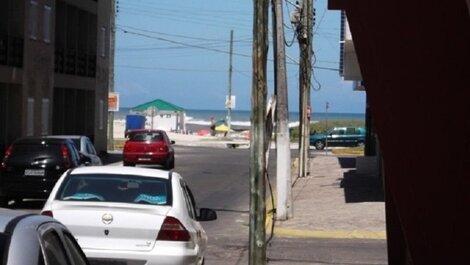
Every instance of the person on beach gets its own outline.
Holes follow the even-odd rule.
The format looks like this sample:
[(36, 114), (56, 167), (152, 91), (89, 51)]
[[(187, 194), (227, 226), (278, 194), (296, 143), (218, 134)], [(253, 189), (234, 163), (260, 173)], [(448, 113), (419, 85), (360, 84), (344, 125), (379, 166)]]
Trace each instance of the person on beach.
[(213, 117), (211, 117), (210, 132), (211, 136), (215, 136), (215, 121)]

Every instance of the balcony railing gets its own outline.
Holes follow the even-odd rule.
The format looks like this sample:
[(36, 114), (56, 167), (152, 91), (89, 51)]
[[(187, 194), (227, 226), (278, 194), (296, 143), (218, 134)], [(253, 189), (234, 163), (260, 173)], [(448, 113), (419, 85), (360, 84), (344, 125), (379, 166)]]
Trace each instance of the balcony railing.
[(92, 54), (88, 54), (83, 52), (80, 52), (74, 49), (70, 49), (56, 48), (55, 53), (55, 65), (54, 70), (58, 73), (90, 77), (96, 77), (96, 55)]
[(14, 37), (7, 35), (0, 35), (0, 65), (6, 65), (18, 67), (22, 67), (23, 63), (23, 46), (24, 42), (22, 38)]

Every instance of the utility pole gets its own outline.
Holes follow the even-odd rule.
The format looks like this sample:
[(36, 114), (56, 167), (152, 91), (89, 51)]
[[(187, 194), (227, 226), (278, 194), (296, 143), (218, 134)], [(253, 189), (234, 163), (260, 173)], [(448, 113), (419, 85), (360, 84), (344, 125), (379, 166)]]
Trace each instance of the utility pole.
[(249, 265), (261, 265), (266, 264), (266, 233), (265, 229), (266, 213), (266, 207), (265, 202), (267, 165), (265, 152), (266, 148), (265, 138), (266, 128), (265, 122), (266, 118), (267, 84), (267, 71), (266, 67), (267, 63), (268, 42), (268, 22), (269, 0), (254, 0), (253, 37), (252, 68), (253, 68), (252, 85), (252, 97), (251, 126), (252, 136), (250, 140), (250, 212), (249, 235)]
[[(116, 9), (116, 5), (115, 0), (111, 0), (110, 3), (111, 7), (109, 32), (110, 32), (109, 54), (108, 75), (108, 93), (107, 97), (109, 96), (109, 92), (114, 92), (114, 67), (115, 45), (115, 25)], [(108, 111), (108, 145), (107, 143), (108, 150), (114, 150), (114, 111)]]
[[(326, 118), (326, 124), (325, 128), (326, 126), (325, 133), (327, 134), (328, 130), (328, 114), (329, 106), (329, 102), (326, 102), (325, 108)], [(328, 135), (327, 135), (326, 134), (325, 146), (325, 153), (328, 154)]]
[(227, 122), (228, 130), (227, 134), (230, 134), (231, 126), (231, 120), (232, 100), (232, 75), (233, 69), (232, 65), (233, 49), (233, 30), (231, 30), (230, 35), (230, 42), (229, 61), (229, 75), (228, 94), (228, 98), (226, 103), (228, 111)]
[(291, 164), (290, 141), (288, 123), (288, 98), (287, 85), (286, 62), (283, 15), (282, 0), (272, 0), (273, 19), (273, 48), (275, 87), (276, 103), (276, 143), (277, 161), (276, 165), (277, 177), (277, 193), (276, 216), (276, 220), (286, 220), (293, 217), (293, 211), (291, 185), (291, 172), (290, 168)]
[(300, 22), (297, 28), (298, 38), (300, 49), (300, 57), (299, 94), (300, 102), (299, 106), (300, 120), (300, 125), (299, 130), (300, 134), (299, 141), (299, 177), (306, 177), (309, 173), (309, 145), (310, 123), (310, 90), (312, 67), (313, 17), (313, 0), (304, 0), (300, 8)]

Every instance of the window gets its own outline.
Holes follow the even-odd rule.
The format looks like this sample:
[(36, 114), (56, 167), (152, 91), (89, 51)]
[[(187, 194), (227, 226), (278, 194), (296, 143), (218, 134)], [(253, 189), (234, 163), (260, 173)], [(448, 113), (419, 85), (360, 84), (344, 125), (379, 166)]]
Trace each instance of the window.
[(350, 127), (346, 129), (346, 134), (348, 135), (352, 135), (357, 134), (356, 130), (357, 129), (353, 128)]
[(180, 184), (183, 191), (184, 199), (187, 207), (188, 213), (188, 214), (192, 219), (196, 219), (197, 215), (196, 216), (195, 205), (194, 200), (191, 192), (187, 186), (182, 180), (180, 183)]
[(46, 135), (48, 134), (49, 122), (49, 99), (45, 98), (42, 99), (41, 114), (41, 133), (42, 135)]
[(9, 235), (5, 233), (0, 233), (0, 256), (3, 257), (5, 251), (8, 251), (8, 249), (6, 249), (7, 245), (7, 243), (10, 239), (9, 240)]
[(45, 257), (47, 261), (47, 264), (52, 265), (65, 265), (70, 263), (67, 258), (66, 254), (66, 250), (62, 244), (59, 236), (55, 230), (50, 230), (43, 235)]
[(129, 134), (129, 140), (131, 141), (146, 142), (144, 141), (158, 142), (163, 141), (163, 134), (159, 132), (134, 132)]
[(47, 5), (45, 5), (43, 9), (44, 12), (43, 17), (43, 41), (47, 43), (50, 43), (51, 41), (51, 22), (52, 18), (51, 14), (52, 14), (51, 6)]
[(100, 30), (100, 53), (101, 57), (105, 57), (106, 55), (106, 45), (107, 35), (107, 31), (105, 27), (101, 27)]
[(65, 232), (64, 233), (65, 243), (68, 249), (70, 250), (71, 256), (75, 265), (85, 265), (87, 264), (86, 259), (79, 246), (76, 242), (74, 238), (69, 233)]
[(96, 201), (143, 204), (158, 205), (171, 205), (171, 192), (169, 186), (169, 181), (165, 179), (152, 178), (128, 175), (98, 174), (77, 174), (79, 175), (70, 174), (64, 181), (58, 193), (57, 199), (65, 201)]
[(27, 126), (26, 135), (29, 136), (33, 136), (34, 134), (34, 105), (35, 101), (34, 98), (28, 98), (27, 101)]
[(38, 36), (38, 3), (39, 2), (31, 0), (33, 1), (30, 1), (30, 13), (29, 22), (30, 38), (36, 40), (37, 40)]
[(88, 154), (96, 155), (96, 151), (92, 143), (90, 142), (92, 141), (86, 140), (86, 149)]
[(105, 101), (101, 100), (99, 102), (99, 130), (103, 130), (104, 128), (104, 102)]

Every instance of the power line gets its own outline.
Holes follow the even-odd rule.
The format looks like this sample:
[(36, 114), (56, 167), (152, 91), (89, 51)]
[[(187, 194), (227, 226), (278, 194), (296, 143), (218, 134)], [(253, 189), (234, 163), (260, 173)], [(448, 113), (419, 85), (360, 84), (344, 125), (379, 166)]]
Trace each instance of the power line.
[[(151, 39), (154, 39), (171, 43), (199, 49), (207, 50), (219, 53), (229, 54), (230, 53), (226, 51), (198, 45), (189, 44), (164, 38), (155, 36), (153, 36), (141, 33), (127, 30), (123, 29), (124, 28), (117, 27), (117, 30), (118, 29), (125, 33), (143, 37)], [(336, 68), (324, 67), (322, 67), (317, 66), (313, 68), (324, 70), (338, 71), (340, 70)], [(241, 56), (242, 57), (251, 58), (251, 55), (242, 54), (238, 53), (233, 53), (233, 55)], [(298, 64), (298, 62), (297, 62), (293, 64)], [(290, 58), (288, 58), (292, 60), (294, 59)]]
[(137, 66), (127, 65), (116, 65), (116, 67), (125, 68), (137, 69), (148, 70), (157, 70), (168, 71), (187, 72), (227, 72), (224, 70), (220, 70), (200, 69), (190, 69), (178, 68), (174, 68), (154, 67)]
[[(228, 54), (229, 52), (222, 50), (206, 47), (198, 45), (189, 44), (164, 38), (160, 37), (153, 36), (137, 32), (126, 30), (122, 28), (118, 27), (117, 29), (118, 29), (125, 33), (139, 36), (158, 40), (175, 44), (177, 44), (189, 47), (201, 49), (213, 51), (215, 52)], [(251, 58), (251, 56), (249, 55), (241, 54), (237, 53), (233, 53), (234, 55)]]
[(125, 25), (117, 24), (117, 27), (124, 28), (133, 29), (131, 30), (136, 30), (148, 33), (152, 33), (157, 34), (168, 36), (177, 37), (188, 39), (196, 40), (209, 41), (217, 41), (226, 43), (230, 42), (224, 39), (218, 39), (204, 38), (191, 36), (176, 34), (167, 33), (139, 28), (134, 27)]

